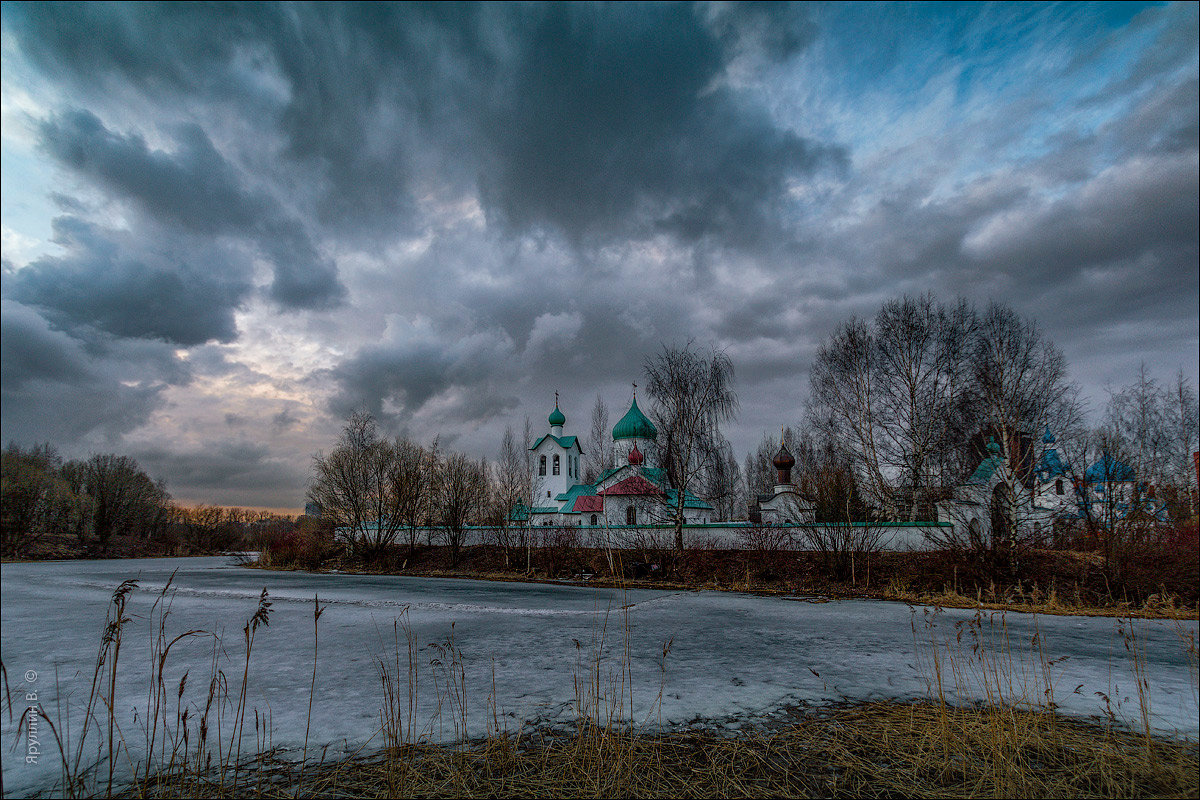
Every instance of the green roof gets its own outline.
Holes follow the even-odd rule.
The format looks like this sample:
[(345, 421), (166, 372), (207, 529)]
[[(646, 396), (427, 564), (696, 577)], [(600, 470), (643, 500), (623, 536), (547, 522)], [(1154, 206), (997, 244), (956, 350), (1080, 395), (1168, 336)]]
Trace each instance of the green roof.
[(615, 467), (605, 470), (596, 480), (595, 485), (598, 485), (617, 472), (624, 467), (622, 466)]
[(551, 426), (561, 426), (565, 424), (566, 418), (559, 408), (557, 402), (554, 411), (548, 416), (548, 421)]
[[(557, 437), (550, 434), (546, 434), (541, 437), (531, 446), (530, 450), (535, 450), (544, 440), (548, 438), (554, 441), (565, 449), (569, 449), (577, 445), (577, 437), (573, 435)], [(583, 453), (581, 445), (580, 447), (580, 453)]]
[(630, 408), (613, 429), (612, 436), (614, 441), (633, 438), (656, 439), (657, 431), (655, 427), (645, 415), (639, 409), (635, 397)]
[(999, 455), (992, 455), (982, 461), (974, 472), (966, 482), (967, 485), (986, 485), (990, 480), (993, 474), (998, 467), (1006, 462), (1004, 457)]
[[(572, 505), (577, 497), (583, 495), (595, 495), (595, 487), (588, 484), (576, 484), (569, 488), (566, 492), (558, 494), (555, 498), (556, 501), (562, 502), (566, 502)], [(564, 509), (571, 507), (564, 505)]]
[[(528, 521), (530, 515), (530, 511), (528, 507), (522, 504), (516, 504), (510, 509), (509, 516), (509, 521), (514, 522), (524, 522)], [(542, 507), (536, 506), (532, 508), (532, 514), (543, 514), (558, 513), (557, 507)]]

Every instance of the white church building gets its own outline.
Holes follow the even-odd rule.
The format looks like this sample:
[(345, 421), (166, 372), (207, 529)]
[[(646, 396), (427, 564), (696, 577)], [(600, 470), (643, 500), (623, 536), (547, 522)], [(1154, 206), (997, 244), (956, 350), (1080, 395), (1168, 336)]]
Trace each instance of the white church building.
[[(549, 431), (532, 444), (532, 487), (536, 502), (529, 514), (532, 524), (546, 526), (629, 527), (663, 524), (671, 522), (678, 496), (663, 469), (648, 462), (647, 455), (655, 452), (656, 428), (639, 408), (635, 394), (630, 408), (611, 430), (616, 466), (603, 472), (594, 483), (585, 483), (582, 477), (583, 451), (577, 436), (564, 434), (566, 419), (556, 400), (554, 409), (548, 417)], [(690, 524), (709, 523), (717, 520), (714, 508), (702, 499), (684, 492), (685, 523)]]

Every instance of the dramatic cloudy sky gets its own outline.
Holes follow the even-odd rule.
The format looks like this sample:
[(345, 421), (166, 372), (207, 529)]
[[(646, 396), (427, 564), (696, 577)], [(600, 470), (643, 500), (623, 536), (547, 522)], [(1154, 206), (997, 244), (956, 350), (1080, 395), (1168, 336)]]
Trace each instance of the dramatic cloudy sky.
[(494, 457), (504, 427), (529, 415), (540, 429), (559, 390), (570, 432), (581, 432), (598, 391), (619, 417), (646, 356), (665, 342), (721, 346), (734, 359), (743, 412), (728, 432), (739, 454), (802, 411), (813, 350), (837, 323), (905, 292), (1004, 300), (1036, 320), (1063, 349), (1094, 407), (1144, 363), (1156, 377), (1198, 373), (1198, 5), (874, 5), (199, 5), (3, 4), (2, 439), (55, 442), (67, 456), (110, 450), (134, 455), (182, 501), (294, 508), (301, 504), (311, 453), (330, 446), (348, 409), (369, 408), (392, 430)]

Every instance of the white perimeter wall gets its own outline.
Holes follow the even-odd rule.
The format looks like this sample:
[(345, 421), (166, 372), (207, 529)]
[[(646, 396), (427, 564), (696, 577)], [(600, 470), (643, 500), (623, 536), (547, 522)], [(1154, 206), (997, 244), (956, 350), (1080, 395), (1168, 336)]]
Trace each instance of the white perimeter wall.
[[(809, 550), (814, 536), (847, 535), (846, 526), (799, 525), (758, 527), (725, 523), (690, 525), (684, 528), (685, 547), (689, 549), (758, 549), (764, 540), (770, 541), (774, 549)], [(533, 526), (528, 529), (536, 547), (548, 544), (601, 548), (606, 547), (621, 549), (652, 548), (673, 548), (674, 532), (670, 526), (604, 527), (574, 526)], [(877, 543), (871, 548), (891, 551), (915, 551), (939, 549), (952, 531), (952, 525), (941, 523), (892, 525), (872, 523), (850, 527), (849, 533), (857, 537), (865, 537)], [(464, 531), (462, 545), (497, 544), (504, 533), (495, 527), (472, 527)], [(432, 544), (446, 543), (445, 532), (438, 528), (421, 530), (421, 539)], [(522, 533), (520, 528), (508, 528), (509, 544), (515, 544)]]

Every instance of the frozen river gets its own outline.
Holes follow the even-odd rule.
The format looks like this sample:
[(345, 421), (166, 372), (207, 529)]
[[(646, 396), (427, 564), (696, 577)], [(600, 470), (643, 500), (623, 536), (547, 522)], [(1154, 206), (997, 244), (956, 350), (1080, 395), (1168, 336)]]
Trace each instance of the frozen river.
[[(150, 606), (176, 568), (167, 635), (198, 629), (219, 635), (224, 645), (215, 657), (236, 691), (242, 672), (242, 630), (265, 586), (272, 604), (269, 626), (258, 630), (250, 671), (248, 704), (271, 718), (274, 745), (294, 746), (303, 741), (313, 667), (313, 596), (326, 606), (319, 622), (320, 643), (310, 739), (335, 753), (367, 743), (379, 728), (381, 701), (379, 658), (394, 658), (393, 622), (404, 614), (418, 646), (418, 723), (433, 738), (448, 738), (454, 729), (445, 702), (441, 719), (434, 722), (435, 680), (445, 678), (431, 659), (447, 660), (435, 645), (451, 637), (462, 658), (467, 726), (475, 734), (496, 717), (512, 731), (527, 721), (565, 722), (574, 719), (577, 678), (585, 680), (603, 637), (602, 686), (631, 685), (634, 720), (672, 725), (763, 716), (791, 703), (924, 696), (932, 641), (948, 640), (961, 665), (971, 666), (971, 638), (970, 611), (946, 610), (935, 616), (899, 603), (856, 601), (820, 603), (719, 592), (627, 591), (555, 585), (353, 575), (320, 575), (243, 569), (223, 558), (3, 564), (1, 655), (13, 701), (13, 718), (3, 709), (3, 790), (10, 795), (52, 788), (59, 777), (57, 749), (45, 724), (39, 728), (41, 759), (26, 764), (27, 739), (15, 724), (32, 692), (51, 716), (81, 707), (88, 695), (110, 595), (123, 580), (135, 577), (120, 660), (115, 717), (136, 752), (144, 720), (149, 679)], [(1007, 632), (1013, 677), (1030, 681), (1012, 691), (1039, 694), (1040, 660), (1029, 652), (1035, 632), (1047, 659), (1066, 657), (1050, 666), (1055, 702), (1067, 713), (1098, 716), (1108, 709), (1132, 722), (1139, 711), (1126, 638), (1115, 619), (1008, 614), (1001, 630), (998, 615), (980, 631), (986, 643)], [(1196, 686), (1184, 640), (1196, 636), (1197, 623), (1134, 622), (1137, 647), (1144, 648), (1153, 726), (1196, 739), (1198, 730)], [(213, 657), (212, 639), (194, 636), (172, 650), (165, 677), (171, 699), (185, 670), (190, 677), (182, 703), (196, 714), (203, 708)]]

